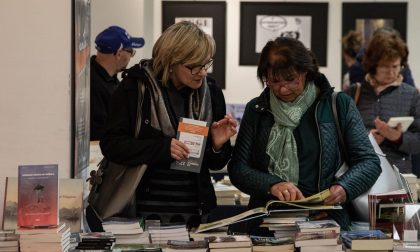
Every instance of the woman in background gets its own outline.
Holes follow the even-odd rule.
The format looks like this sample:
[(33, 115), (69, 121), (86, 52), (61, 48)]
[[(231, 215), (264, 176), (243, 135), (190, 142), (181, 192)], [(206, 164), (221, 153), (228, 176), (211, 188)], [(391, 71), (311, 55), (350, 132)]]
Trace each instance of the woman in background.
[[(364, 79), (361, 83), (359, 100), (357, 106), (361, 114), (365, 126), (373, 135), (390, 162), (398, 167), (401, 173), (412, 173), (411, 155), (420, 152), (420, 97), (418, 91), (412, 86), (404, 82), (401, 72), (407, 64), (408, 54), (407, 46), (399, 36), (389, 33), (381, 33), (373, 37), (367, 47), (362, 62), (366, 74)], [(403, 132), (400, 125), (394, 128), (387, 125), (387, 121), (392, 117), (401, 117), (404, 116), (414, 116), (414, 121), (405, 133)], [(354, 97), (356, 87), (352, 85), (348, 93)]]

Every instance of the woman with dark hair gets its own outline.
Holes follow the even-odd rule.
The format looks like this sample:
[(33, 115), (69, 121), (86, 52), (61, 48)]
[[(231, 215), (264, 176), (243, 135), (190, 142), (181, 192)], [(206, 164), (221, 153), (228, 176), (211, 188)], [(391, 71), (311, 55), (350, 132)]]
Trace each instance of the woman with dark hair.
[[(364, 79), (361, 83), (359, 99), (357, 106), (362, 116), (365, 127), (372, 133), (382, 150), (386, 155), (391, 164), (396, 165), (402, 173), (412, 173), (412, 165), (411, 158), (412, 154), (420, 153), (420, 97), (418, 91), (412, 86), (404, 82), (401, 72), (407, 64), (408, 54), (407, 46), (401, 38), (394, 34), (389, 34), (382, 33), (374, 36), (368, 45), (362, 63), (366, 74)], [(402, 116), (413, 116), (415, 120), (411, 125), (406, 132), (402, 132), (401, 126), (393, 127), (388, 126), (387, 121), (392, 117), (400, 117)], [(352, 85), (348, 93), (354, 96), (356, 87)]]
[(336, 220), (343, 229), (348, 229), (350, 218), (346, 203), (368, 190), (375, 182), (381, 171), (378, 158), (375, 153), (356, 107), (348, 95), (338, 95), (337, 102), (341, 125), (348, 154), (351, 158), (348, 162), (349, 170), (336, 180), (334, 176), (342, 163), (331, 104), (331, 96), (333, 89), (324, 75), (320, 73), (314, 55), (300, 41), (289, 38), (279, 37), (273, 41), (269, 41), (262, 50), (257, 71), (258, 79), (265, 88), (261, 95), (251, 100), (246, 107), (236, 142), (232, 158), (228, 166), (228, 170), (231, 181), (237, 188), (251, 196), (249, 208), (264, 206), (269, 199), (298, 200), (329, 188), (332, 194), (324, 200), (324, 204), (343, 204), (343, 210), (332, 210), (327, 212), (328, 216)]

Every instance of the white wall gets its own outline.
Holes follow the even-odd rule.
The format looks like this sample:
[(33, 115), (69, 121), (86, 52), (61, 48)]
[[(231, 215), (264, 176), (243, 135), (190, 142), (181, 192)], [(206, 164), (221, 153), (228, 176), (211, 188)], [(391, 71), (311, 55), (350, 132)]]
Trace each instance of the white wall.
[[(94, 41), (97, 35), (98, 34), (109, 26), (116, 25), (122, 27), (127, 30), (130, 35), (136, 37), (143, 37), (144, 33), (144, 15), (143, 10), (144, 0), (121, 0), (117, 1), (113, 0), (91, 0), (91, 55), (96, 54), (95, 44)], [(137, 49), (136, 55), (130, 60), (129, 66), (134, 64), (144, 57), (143, 53), (145, 48), (148, 48), (150, 41), (145, 37), (146, 42), (144, 47), (140, 49)], [(152, 7), (154, 1), (147, 1), (152, 2), (151, 7)]]
[(17, 165), (22, 164), (59, 164), (60, 177), (70, 177), (71, 94), (70, 89), (71, 57), (71, 1), (43, 0), (44, 1), (30, 0), (18, 1), (2, 1), (0, 9), (0, 29), (1, 37), (0, 44), (2, 59), (0, 65), (0, 76), (2, 76), (0, 98), (0, 149), (1, 171), (0, 176), (17, 176)]
[[(226, 46), (227, 50), (226, 59), (226, 88), (224, 91), (226, 101), (230, 103), (245, 103), (260, 93), (262, 89), (256, 78), (256, 66), (239, 66), (239, 59), (240, 2), (251, 1), (254, 0), (230, 0), (225, 2), (227, 3), (227, 17)], [(342, 2), (374, 2), (376, 1), (356, 0), (292, 0), (295, 2), (329, 2), (328, 40), (327, 57), (327, 67), (321, 67), (320, 69), (327, 77), (336, 90), (339, 90), (341, 86), (341, 38)], [(413, 72), (414, 77), (420, 84), (420, 48), (416, 45), (420, 43), (420, 35), (418, 32), (418, 23), (420, 23), (420, 15), (417, 14), (420, 9), (420, 1), (412, 0), (383, 0), (380, 2), (408, 2), (408, 18), (407, 41), (410, 51), (409, 62)], [(156, 20), (161, 20), (161, 5), (155, 7), (154, 14), (160, 16), (153, 19), (144, 19), (145, 26), (153, 27), (153, 33), (146, 33), (145, 37), (147, 41), (151, 40), (155, 41), (160, 34), (161, 27), (161, 23), (157, 23)], [(273, 2), (293, 2), (278, 0)], [(148, 50), (143, 53), (148, 54)], [(145, 9), (147, 13), (150, 11)]]
[(0, 171), (0, 221), (3, 215), (4, 177), (8, 176), (16, 177), (18, 164), (59, 164), (60, 177), (66, 178), (70, 177), (71, 104), (70, 80), (71, 70), (71, 1), (45, 0), (30, 0), (18, 1), (2, 1), (0, 5), (0, 44), (2, 59), (0, 63), (0, 76), (2, 76), (0, 98), (0, 158), (1, 162)]

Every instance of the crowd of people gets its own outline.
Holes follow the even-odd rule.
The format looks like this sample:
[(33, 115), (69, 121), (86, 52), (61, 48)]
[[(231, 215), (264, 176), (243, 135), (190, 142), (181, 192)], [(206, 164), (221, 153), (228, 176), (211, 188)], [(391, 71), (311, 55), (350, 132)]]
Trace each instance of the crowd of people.
[[(329, 188), (331, 195), (324, 200), (325, 205), (341, 205), (343, 209), (318, 213), (336, 220), (345, 231), (350, 226), (349, 202), (371, 188), (381, 172), (380, 162), (367, 135), (371, 133), (390, 161), (404, 172), (412, 172), (412, 155), (420, 152), (420, 97), (416, 88), (405, 81), (403, 75), (408, 69), (408, 48), (398, 35), (384, 32), (374, 35), (366, 48), (362, 48), (358, 34), (354, 31), (342, 41), (347, 65), (351, 70), (358, 64), (364, 76), (354, 83), (350, 69), (346, 93), (339, 93), (337, 101), (339, 118), (349, 159), (349, 168), (340, 178), (335, 176), (343, 161), (331, 101), (334, 89), (325, 75), (320, 72), (315, 55), (298, 40), (291, 38), (279, 37), (267, 42), (261, 53), (256, 75), (264, 91), (247, 103), (235, 144), (231, 145), (230, 138), (236, 134), (237, 121), (226, 113), (225, 99), (215, 80), (207, 76), (216, 48), (214, 39), (191, 22), (185, 21), (169, 26), (154, 44), (151, 59), (144, 59), (129, 69), (124, 69), (137, 48), (144, 44), (144, 40), (130, 37), (125, 30), (111, 27), (104, 31), (109, 37), (99, 34), (96, 40), (98, 55), (92, 58), (91, 71), (99, 72), (103, 79), (100, 83), (97, 77), (91, 79), (91, 88), (100, 85), (107, 95), (105, 110), (98, 113), (98, 91), (91, 89), (93, 133), (91, 139), (100, 139), (101, 151), (108, 160), (125, 165), (147, 164), (148, 168), (136, 190), (136, 215), (148, 219), (158, 219), (162, 222), (183, 222), (192, 227), (207, 221), (208, 215), (217, 205), (209, 170), (219, 170), (227, 165), (230, 179), (237, 188), (251, 196), (249, 208), (264, 206), (270, 199), (298, 200)], [(201, 167), (198, 173), (170, 169), (171, 163), (188, 158), (191, 150), (176, 136), (180, 118), (188, 118), (207, 122), (210, 126)], [(414, 121), (404, 133), (401, 126), (391, 127), (386, 123), (390, 117), (413, 116)], [(100, 220), (91, 206), (85, 211), (91, 231), (102, 231)], [(114, 68), (99, 67), (100, 59), (106, 56), (112, 60)], [(357, 82), (361, 82), (358, 104), (353, 101)], [(117, 80), (116, 73), (124, 71), (121, 83)], [(134, 137), (136, 127), (140, 127), (139, 137)], [(135, 125), (139, 116), (141, 125)], [(105, 41), (115, 46), (107, 47)]]

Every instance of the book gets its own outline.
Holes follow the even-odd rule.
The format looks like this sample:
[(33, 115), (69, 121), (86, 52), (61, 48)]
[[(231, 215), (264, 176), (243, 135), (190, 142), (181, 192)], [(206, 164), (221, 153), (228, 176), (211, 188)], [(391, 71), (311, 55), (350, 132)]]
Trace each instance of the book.
[(130, 251), (143, 252), (162, 252), (161, 245), (157, 244), (144, 244), (134, 243), (132, 244), (115, 244), (113, 247), (113, 251), (118, 252)]
[(420, 226), (420, 204), (416, 203), (418, 204), (405, 204), (404, 209), (403, 241), (408, 242), (415, 242), (420, 241), (420, 232), (419, 234)]
[[(409, 202), (409, 198), (408, 193), (403, 189), (392, 191), (391, 192), (371, 194), (368, 195), (369, 213), (369, 217), (370, 229), (378, 229), (383, 231), (386, 233), (393, 233), (396, 239), (397, 238), (402, 237), (403, 232), (404, 214), (404, 205)], [(394, 227), (398, 231), (394, 233)], [(397, 235), (400, 237), (396, 237)]]
[(272, 200), (268, 201), (264, 207), (260, 207), (248, 210), (242, 213), (223, 219), (219, 220), (209, 223), (200, 224), (198, 228), (195, 231), (196, 233), (203, 232), (217, 228), (240, 222), (248, 220), (265, 216), (269, 216), (271, 213), (278, 212), (296, 211), (296, 209), (317, 210), (329, 210), (342, 209), (342, 207), (338, 205), (325, 205), (322, 203), (324, 199), (328, 197), (330, 193), (329, 189), (300, 200), (292, 201), (288, 201)]
[(351, 231), (343, 231), (341, 234), (342, 241), (345, 246), (353, 250), (392, 250), (393, 246), (393, 239), (380, 230), (355, 230)]
[(90, 232), (86, 233), (79, 233), (79, 241), (82, 242), (90, 241), (94, 242), (101, 242), (110, 241), (115, 242), (115, 237), (112, 233), (108, 232)]
[(407, 252), (416, 251), (416, 252), (420, 251), (420, 241), (417, 241), (413, 242), (406, 242), (394, 243), (393, 250), (395, 252)]
[[(83, 179), (59, 178), (59, 223), (64, 223), (71, 228), (71, 232), (80, 232), (81, 228), (81, 222), (83, 207), (83, 186), (84, 182)], [(5, 199), (4, 206), (2, 229), (17, 229), (17, 208), (18, 198), (17, 194), (18, 188), (18, 177), (6, 177)]]
[(215, 248), (210, 250), (210, 252), (253, 252), (252, 249), (252, 247), (240, 247), (238, 248)]
[(300, 233), (301, 232), (307, 232), (322, 231), (333, 230), (337, 233), (340, 233), (340, 228), (339, 224), (335, 221), (331, 219), (327, 219), (323, 220), (305, 221), (297, 221), (296, 224), (298, 225)]
[(18, 221), (17, 225), (21, 227), (30, 226), (54, 226), (58, 224), (58, 200), (59, 196), (58, 191), (58, 165), (54, 164), (52, 165), (19, 165), (18, 170)]
[(402, 117), (393, 117), (389, 118), (388, 123), (387, 121), (388, 126), (393, 127), (397, 127), (398, 124), (402, 124), (401, 125), (402, 132), (408, 131), (407, 130), (414, 120), (414, 117), (412, 116), (404, 116)]
[(139, 234), (143, 233), (143, 228), (142, 228), (140, 223), (142, 223), (144, 219), (130, 219), (119, 217), (112, 217), (102, 223), (102, 224), (104, 231), (113, 233), (115, 235), (121, 235), (121, 236), (133, 234)]
[(294, 241), (293, 239), (289, 237), (283, 238), (267, 237), (255, 236), (250, 236), (253, 246), (253, 252), (279, 252), (294, 251)]
[(191, 172), (200, 173), (203, 158), (206, 145), (207, 138), (209, 131), (209, 122), (185, 118), (180, 118), (178, 127), (177, 132), (177, 139), (185, 144), (189, 149), (189, 158), (181, 160), (176, 160), (171, 163), (171, 169), (180, 170)]
[(207, 252), (208, 243), (204, 240), (196, 241), (184, 241), (172, 240), (168, 240), (166, 247), (164, 250), (166, 252), (190, 252), (188, 251), (197, 252)]
[(50, 226), (32, 227), (20, 227), (16, 229), (16, 233), (19, 234), (58, 234), (63, 231), (62, 230), (66, 228), (66, 225), (67, 224), (63, 223), (62, 224), (54, 226)]
[(305, 233), (300, 232), (296, 233), (295, 240), (295, 247), (313, 246), (334, 245), (338, 245), (339, 233), (337, 233), (333, 230), (328, 230), (330, 231), (309, 232), (305, 232)]
[(208, 246), (210, 249), (219, 248), (229, 248), (248, 247), (252, 246), (252, 243), (250, 237), (245, 235), (232, 235), (230, 236), (209, 237), (207, 240), (208, 242)]
[[(336, 245), (332, 245), (314, 246), (305, 246), (300, 248), (300, 252), (341, 252), (343, 251), (342, 246), (342, 244), (338, 244)], [(373, 252), (375, 251), (370, 251)]]

